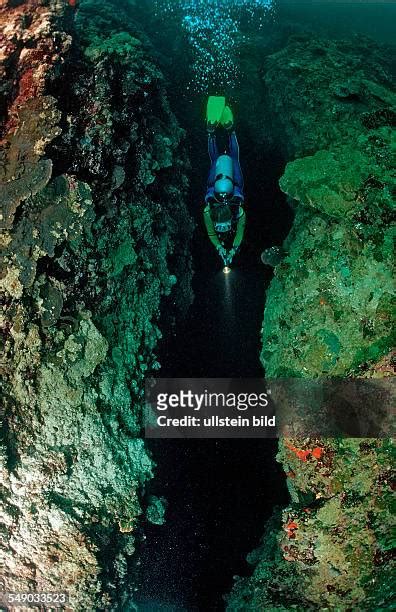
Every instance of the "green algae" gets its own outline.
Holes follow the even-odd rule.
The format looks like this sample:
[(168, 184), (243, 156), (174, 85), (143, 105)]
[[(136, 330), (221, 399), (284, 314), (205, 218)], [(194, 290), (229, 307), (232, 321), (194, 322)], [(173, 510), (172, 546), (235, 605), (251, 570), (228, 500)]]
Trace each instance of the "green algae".
[(167, 503), (164, 497), (159, 498), (155, 496), (150, 496), (149, 505), (146, 512), (147, 520), (151, 523), (155, 525), (163, 525), (165, 522), (165, 517), (166, 507)]
[[(389, 324), (392, 314), (392, 305), (389, 298), (393, 292), (393, 252), (388, 239), (389, 231), (377, 235), (377, 244), (359, 239), (353, 229), (302, 210), (297, 212), (292, 237), (286, 242), (288, 254), (276, 270), (275, 280), (267, 292), (263, 340), (263, 360), (268, 376), (285, 376), (284, 363), (289, 364), (288, 370), (310, 377), (325, 375), (337, 376), (353, 371), (367, 360), (378, 359), (389, 351), (393, 342)], [(283, 321), (289, 321), (288, 327), (283, 326)], [(378, 262), (378, 252), (381, 256)]]
[[(228, 610), (258, 610), (313, 610), (323, 608), (343, 610), (352, 605), (365, 610), (377, 609), (377, 605), (390, 609), (386, 602), (390, 594), (389, 570), (379, 556), (386, 526), (391, 524), (390, 507), (385, 498), (390, 494), (390, 483), (382, 479), (387, 472), (378, 466), (387, 464), (391, 457), (381, 441), (369, 440), (320, 441), (324, 452), (319, 459), (313, 458), (307, 460), (302, 470), (301, 461), (290, 449), (281, 450), (279, 458), (294, 475), (289, 481), (295, 492), (292, 505), (283, 511), (282, 519), (276, 515), (269, 524), (260, 548), (248, 558), (255, 565), (252, 578), (238, 579), (236, 586), (228, 601)], [(314, 491), (314, 499), (309, 503), (303, 493)], [(292, 536), (287, 527), (291, 520), (296, 527)], [(278, 526), (282, 520), (283, 530), (279, 533)]]
[[(391, 89), (387, 51), (362, 37), (347, 42), (310, 38), (304, 35), (292, 36), (285, 48), (266, 59), (264, 79), (269, 106), (278, 120), (277, 135), (289, 159), (279, 185), (291, 200), (295, 215), (293, 226), (283, 245), (284, 257), (277, 263), (267, 295), (263, 325), (261, 359), (268, 378), (292, 377), (314, 379), (334, 377), (381, 377), (390, 375), (390, 351), (393, 345), (394, 290), (393, 269), (394, 221), (393, 176), (395, 95)], [(392, 522), (390, 469), (394, 462), (394, 447), (384, 439), (282, 439), (277, 459), (284, 465), (291, 504), (269, 524), (261, 547), (249, 558), (255, 562), (251, 578), (238, 579), (226, 605), (228, 610), (386, 610), (391, 609), (392, 590), (389, 528)]]
[[(390, 324), (393, 314), (393, 253), (394, 227), (392, 220), (394, 211), (392, 162), (394, 149), (394, 130), (389, 126), (369, 130), (362, 122), (360, 102), (354, 101), (336, 123), (338, 133), (331, 133), (327, 148), (288, 163), (280, 180), (280, 188), (297, 203), (294, 226), (284, 245), (287, 255), (275, 271), (275, 278), (268, 291), (265, 314), (262, 359), (268, 375), (341, 376), (358, 370), (363, 363), (377, 361), (388, 353), (394, 341)], [(362, 81), (360, 91), (368, 106), (381, 103), (386, 108), (395, 104), (394, 93), (368, 79)], [(345, 67), (346, 58), (340, 59), (332, 74), (322, 58), (335, 53), (335, 44), (331, 42), (325, 55), (317, 57), (305, 82), (305, 88), (313, 98), (322, 100), (324, 91), (311, 92), (311, 81), (316, 79), (315, 71), (326, 70), (327, 78), (326, 85), (337, 75), (339, 63)], [(311, 134), (319, 134), (323, 126), (318, 121), (328, 122), (328, 101), (311, 127)], [(300, 50), (303, 63), (316, 50), (292, 45), (292, 54)], [(302, 122), (301, 109), (292, 102), (288, 113)], [(270, 60), (283, 65), (284, 59), (281, 52)], [(346, 53), (356, 54), (356, 49), (346, 47)], [(297, 136), (296, 147), (302, 145)], [(289, 364), (286, 373), (284, 363)]]
[(114, 251), (110, 253), (109, 258), (106, 263), (111, 269), (110, 276), (116, 276), (122, 273), (125, 267), (134, 265), (136, 263), (138, 256), (131, 243), (131, 238), (124, 240)]
[(93, 61), (98, 60), (103, 56), (110, 56), (115, 55), (125, 61), (128, 61), (129, 56), (136, 53), (137, 48), (141, 46), (141, 42), (126, 32), (120, 32), (108, 38), (97, 38), (86, 48), (85, 53), (87, 58)]
[[(392, 170), (392, 152), (394, 148), (394, 132), (389, 128), (382, 128), (367, 135), (362, 135), (354, 142), (328, 150), (318, 151), (315, 155), (296, 160), (288, 164), (280, 181), (280, 187), (287, 194), (302, 204), (344, 221), (356, 219), (364, 213), (365, 223), (377, 224), (379, 214), (389, 215), (394, 207), (391, 191), (394, 181)], [(369, 195), (373, 190), (375, 194), (374, 202)]]

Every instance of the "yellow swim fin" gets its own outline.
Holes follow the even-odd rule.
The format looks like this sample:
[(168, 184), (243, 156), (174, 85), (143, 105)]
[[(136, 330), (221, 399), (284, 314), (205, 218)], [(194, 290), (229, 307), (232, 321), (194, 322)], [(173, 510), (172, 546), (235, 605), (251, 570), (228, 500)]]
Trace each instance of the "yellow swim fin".
[(234, 124), (234, 118), (233, 113), (230, 107), (226, 106), (224, 109), (220, 122), (223, 127), (227, 130), (231, 130), (233, 128)]
[(206, 117), (208, 130), (211, 131), (215, 129), (219, 124), (221, 120), (224, 110), (226, 106), (226, 98), (221, 96), (210, 96), (208, 100), (207, 109), (207, 113)]

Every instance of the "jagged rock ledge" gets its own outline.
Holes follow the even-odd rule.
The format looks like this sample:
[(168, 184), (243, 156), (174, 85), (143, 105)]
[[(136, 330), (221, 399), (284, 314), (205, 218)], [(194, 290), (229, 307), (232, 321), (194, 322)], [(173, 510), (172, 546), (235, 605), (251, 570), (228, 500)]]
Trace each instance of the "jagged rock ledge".
[[(375, 380), (392, 374), (392, 305), (394, 298), (393, 270), (392, 169), (396, 100), (391, 83), (391, 57), (388, 50), (361, 36), (347, 41), (324, 40), (300, 33), (291, 37), (287, 45), (251, 72), (263, 75), (261, 97), (269, 103), (273, 131), (289, 162), (279, 183), (296, 212), (293, 227), (283, 246), (284, 258), (275, 268), (273, 281), (268, 289), (262, 335), (262, 362), (268, 378), (367, 377)], [(277, 513), (267, 528), (260, 547), (248, 557), (254, 568), (251, 578), (238, 579), (228, 601), (228, 610), (387, 610), (392, 608), (392, 551), (395, 545), (389, 532), (391, 517), (393, 447), (389, 440), (285, 438), (280, 441), (278, 459), (284, 466), (291, 499), (290, 506)]]
[(2, 416), (1, 479), (4, 513), (1, 519), (4, 543), (3, 578), (7, 591), (68, 591), (73, 610), (113, 609), (131, 594), (133, 574), (131, 562), (144, 517), (157, 516), (143, 499), (143, 484), (152, 477), (153, 465), (140, 434), (144, 375), (158, 368), (154, 351), (161, 334), (158, 323), (163, 296), (171, 295), (180, 308), (189, 303), (191, 267), (188, 246), (193, 227), (184, 203), (187, 165), (182, 133), (169, 107), (161, 75), (136, 24), (131, 21), (121, 2), (84, 2), (77, 10), (77, 2), (29, 0), (1, 4), (0, 22), (6, 36), (1, 60), (3, 129), (2, 138), (2, 221), (4, 228), (2, 285), (6, 298), (3, 312), (5, 404)]

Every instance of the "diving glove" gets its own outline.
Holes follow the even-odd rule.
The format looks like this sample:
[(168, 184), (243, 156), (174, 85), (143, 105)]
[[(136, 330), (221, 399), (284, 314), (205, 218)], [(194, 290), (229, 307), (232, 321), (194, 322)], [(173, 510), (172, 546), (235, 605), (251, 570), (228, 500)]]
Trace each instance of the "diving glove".
[(222, 259), (225, 265), (226, 265), (228, 255), (226, 249), (221, 245), (220, 244), (217, 248), (217, 251)]
[(234, 247), (230, 249), (227, 256), (226, 265), (230, 265), (232, 262), (238, 250), (238, 248), (236, 247)]

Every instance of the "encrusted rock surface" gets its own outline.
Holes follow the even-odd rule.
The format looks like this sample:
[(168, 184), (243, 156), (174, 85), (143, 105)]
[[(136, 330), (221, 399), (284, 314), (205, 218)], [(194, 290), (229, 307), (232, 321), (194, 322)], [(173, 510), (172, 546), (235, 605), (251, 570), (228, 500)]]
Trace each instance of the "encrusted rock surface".
[[(394, 147), (393, 119), (396, 102), (387, 72), (389, 65), (385, 51), (359, 39), (350, 42), (313, 40), (291, 41), (286, 50), (269, 58), (265, 82), (270, 87), (274, 108), (282, 111), (280, 123), (285, 133), (285, 146), (304, 156), (288, 164), (280, 181), (281, 188), (295, 203), (296, 216), (292, 230), (285, 243), (286, 256), (276, 269), (274, 281), (269, 289), (264, 322), (262, 359), (268, 376), (342, 376), (359, 372), (364, 364), (378, 360), (391, 349), (392, 267), (393, 203), (392, 151)], [(350, 72), (361, 85), (358, 96), (346, 101), (334, 92), (342, 74), (347, 79)], [(281, 95), (279, 81), (283, 83)]]
[(43, 3), (36, 0), (27, 2), (15, 3), (3, 2), (0, 11), (0, 24), (4, 37), (0, 58), (0, 75), (2, 80), (1, 97), (1, 120), (4, 124), (1, 136), (1, 187), (2, 191), (1, 226), (7, 228), (11, 226), (16, 209), (21, 201), (41, 190), (51, 178), (51, 162), (44, 154), (46, 145), (60, 133), (59, 123), (60, 117), (54, 98), (46, 93), (46, 84), (54, 65), (60, 64), (70, 44), (70, 37), (58, 29), (58, 20), (62, 10), (62, 2)]
[[(274, 278), (268, 290), (263, 327), (262, 362), (269, 378), (386, 377), (391, 375), (393, 279), (392, 158), (396, 97), (391, 88), (389, 55), (385, 49), (362, 37), (347, 41), (326, 40), (300, 34), (292, 37), (284, 49), (266, 59), (263, 78), (265, 94), (278, 125), (278, 136), (289, 162), (279, 183), (296, 212), (293, 227), (283, 246), (284, 258), (275, 266)], [(291, 505), (272, 519), (259, 549), (248, 557), (254, 568), (252, 578), (238, 579), (228, 601), (229, 610), (390, 610), (392, 606), (392, 550), (395, 544), (390, 536), (393, 447), (386, 439), (301, 439), (283, 438), (280, 443), (278, 459), (284, 466), (291, 497)]]
[(316, 39), (313, 33), (291, 35), (288, 43), (283, 49), (267, 58), (264, 68), (264, 81), (271, 106), (271, 112), (277, 119), (279, 134), (289, 158), (311, 155), (329, 146), (354, 137), (367, 127), (372, 128), (395, 123), (395, 95), (391, 92), (392, 74), (391, 54), (383, 47), (363, 36), (353, 36), (351, 40)]
[(2, 136), (2, 194), (4, 262), (1, 281), (5, 296), (3, 318), (5, 358), (2, 369), (4, 377), (3, 441), (1, 456), (3, 557), (1, 573), (8, 591), (67, 591), (74, 610), (109, 609), (121, 604), (132, 588), (133, 570), (128, 573), (146, 506), (149, 520), (159, 523), (163, 520), (163, 501), (143, 498), (142, 486), (152, 475), (153, 465), (141, 438), (141, 412), (144, 374), (158, 367), (154, 351), (161, 334), (158, 325), (162, 295), (182, 307), (190, 302), (190, 261), (188, 253), (192, 224), (184, 204), (187, 181), (183, 134), (168, 106), (161, 75), (152, 60), (137, 26), (126, 18), (117, 2), (102, 3), (100, 11), (94, 2), (72, 2), (28, 0), (1, 4), (0, 15), (6, 42), (1, 60), (4, 125)]

